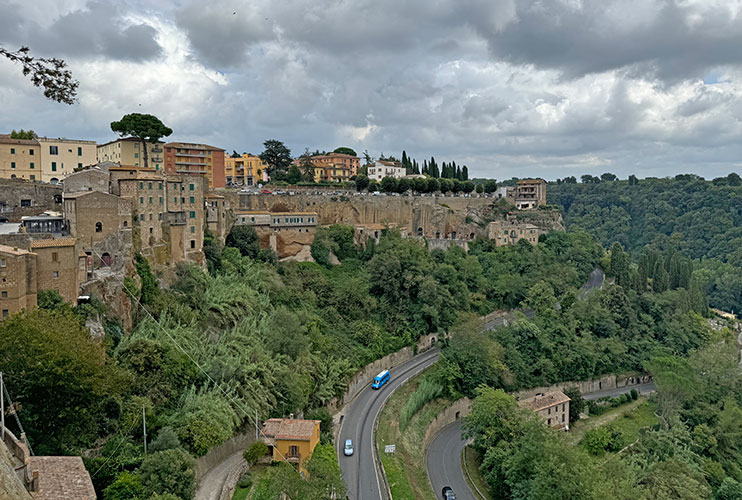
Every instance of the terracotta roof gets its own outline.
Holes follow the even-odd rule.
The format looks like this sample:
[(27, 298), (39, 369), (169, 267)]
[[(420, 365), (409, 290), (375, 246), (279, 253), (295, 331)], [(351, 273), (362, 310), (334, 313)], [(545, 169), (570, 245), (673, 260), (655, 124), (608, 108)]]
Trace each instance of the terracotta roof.
[(165, 147), (172, 147), (184, 149), (202, 149), (216, 151), (225, 151), (224, 149), (205, 144), (196, 143), (178, 142), (170, 142), (165, 144)]
[(96, 496), (89, 473), (85, 468), (81, 457), (34, 456), (30, 458), (30, 468), (39, 473), (39, 491), (32, 493), (34, 500), (95, 500)]
[(539, 179), (522, 179), (517, 181), (518, 186), (519, 185), (528, 184), (539, 184), (544, 183), (546, 182), (542, 179), (538, 178)]
[(236, 213), (240, 215), (270, 215), (270, 212), (266, 211), (256, 211), (242, 210), (238, 209), (237, 211), (236, 209)]
[(4, 245), (0, 245), (0, 253), (4, 253), (16, 255), (24, 255), (32, 253), (30, 252), (21, 248)]
[(570, 401), (570, 398), (560, 391), (554, 391), (546, 394), (542, 393), (536, 395), (532, 397), (521, 400), (517, 403), (522, 407), (527, 408), (537, 411), (555, 406)]
[(7, 144), (28, 145), (35, 146), (39, 146), (39, 142), (37, 140), (33, 140), (15, 139), (11, 138), (10, 134), (0, 134), (0, 143)]
[(266, 436), (278, 440), (310, 440), (315, 430), (320, 424), (319, 420), (283, 419), (277, 418), (273, 418), (265, 421), (263, 431)]
[(76, 239), (73, 237), (68, 237), (64, 238), (46, 239), (31, 240), (31, 248), (42, 248), (61, 247), (74, 246)]

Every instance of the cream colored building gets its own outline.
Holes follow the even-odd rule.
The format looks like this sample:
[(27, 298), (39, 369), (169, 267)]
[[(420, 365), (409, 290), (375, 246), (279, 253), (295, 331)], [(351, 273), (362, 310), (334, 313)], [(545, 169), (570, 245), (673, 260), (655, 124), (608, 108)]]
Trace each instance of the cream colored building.
[(0, 134), (0, 178), (14, 178), (30, 180), (41, 180), (41, 164), (39, 142), (36, 140), (30, 140), (12, 139), (9, 134)]
[(519, 406), (532, 410), (541, 416), (550, 428), (557, 429), (569, 430), (569, 408), (570, 398), (560, 391), (545, 393), (537, 393), (535, 396), (518, 401)]
[[(120, 165), (141, 167), (145, 167), (144, 156), (143, 152), (144, 148), (143, 143), (137, 139), (133, 138), (123, 138), (101, 145), (97, 146), (97, 161), (117, 163)], [(146, 143), (148, 155), (148, 167), (153, 170), (158, 171), (164, 171), (164, 142), (160, 141), (156, 144), (150, 143)]]
[(78, 169), (92, 165), (96, 163), (97, 147), (94, 141), (39, 137), (38, 141), (40, 149), (41, 181), (54, 183), (58, 182)]

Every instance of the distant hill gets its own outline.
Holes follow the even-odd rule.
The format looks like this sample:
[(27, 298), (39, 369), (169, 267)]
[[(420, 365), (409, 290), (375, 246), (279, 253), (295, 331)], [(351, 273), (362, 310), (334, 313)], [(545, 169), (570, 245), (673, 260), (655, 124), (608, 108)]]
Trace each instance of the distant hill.
[(547, 203), (563, 206), (565, 223), (568, 229), (583, 229), (596, 237), (608, 248), (615, 240), (634, 253), (648, 244), (663, 250), (671, 246), (696, 261), (695, 277), (708, 293), (711, 305), (725, 310), (738, 312), (742, 310), (742, 182), (737, 174), (730, 176), (707, 181), (693, 175), (681, 175), (671, 179), (641, 179), (631, 183), (627, 181), (612, 181), (582, 184), (550, 183), (547, 190)]

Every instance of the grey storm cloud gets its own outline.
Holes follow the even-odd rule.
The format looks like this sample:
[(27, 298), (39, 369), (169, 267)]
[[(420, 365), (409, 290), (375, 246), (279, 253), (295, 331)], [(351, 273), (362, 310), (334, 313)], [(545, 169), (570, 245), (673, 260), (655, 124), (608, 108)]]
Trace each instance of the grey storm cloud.
[(742, 17), (721, 2), (696, 3), (679, 0), (643, 0), (639, 1), (611, 0), (569, 2), (558, 0), (524, 0), (517, 3), (516, 20), (501, 29), (491, 29), (474, 19), (473, 23), (477, 30), (487, 41), (493, 58), (517, 64), (532, 64), (538, 67), (561, 70), (567, 78), (618, 69), (626, 69), (634, 76), (656, 77), (662, 80), (675, 81), (689, 77), (702, 78), (706, 71), (716, 66), (742, 63)]
[(122, 17), (122, 12), (116, 3), (97, 1), (89, 2), (84, 8), (72, 11), (57, 18), (49, 26), (43, 26), (33, 20), (24, 19), (16, 14), (13, 4), (0, 0), (0, 10), (5, 18), (0, 24), (0, 43), (31, 46), (34, 52), (45, 55), (72, 57), (102, 56), (113, 60), (145, 61), (157, 57), (162, 53), (162, 49), (156, 39), (157, 32), (153, 27), (146, 24), (127, 24)]

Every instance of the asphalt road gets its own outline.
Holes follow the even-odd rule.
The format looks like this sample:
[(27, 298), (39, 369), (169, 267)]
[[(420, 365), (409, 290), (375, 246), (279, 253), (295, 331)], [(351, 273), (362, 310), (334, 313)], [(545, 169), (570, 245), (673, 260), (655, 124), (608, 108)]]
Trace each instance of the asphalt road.
[(602, 288), (604, 281), (605, 277), (605, 273), (599, 268), (595, 268), (591, 273), (587, 282), (583, 286), (580, 292), (580, 298), (584, 298), (591, 290), (596, 289)]
[(473, 493), (465, 479), (462, 468), (461, 455), (467, 441), (463, 440), (461, 436), (462, 419), (442, 429), (430, 445), (426, 453), (426, 468), (436, 496), (441, 497), (442, 488), (449, 485), (456, 494), (457, 500), (483, 500), (479, 496)]
[[(435, 362), (439, 354), (437, 349), (433, 349), (417, 356), (411, 360), (390, 370), (390, 380), (379, 390), (371, 390), (370, 385), (360, 392), (352, 402), (347, 405), (337, 443), (339, 460), (343, 478), (348, 490), (348, 495), (351, 500), (383, 500), (380, 490), (383, 486), (383, 479), (377, 476), (375, 461), (375, 445), (373, 437), (373, 429), (374, 423), (386, 400), (404, 381), (417, 374)], [(345, 457), (342, 450), (346, 439), (352, 439), (355, 450), (354, 456)]]

